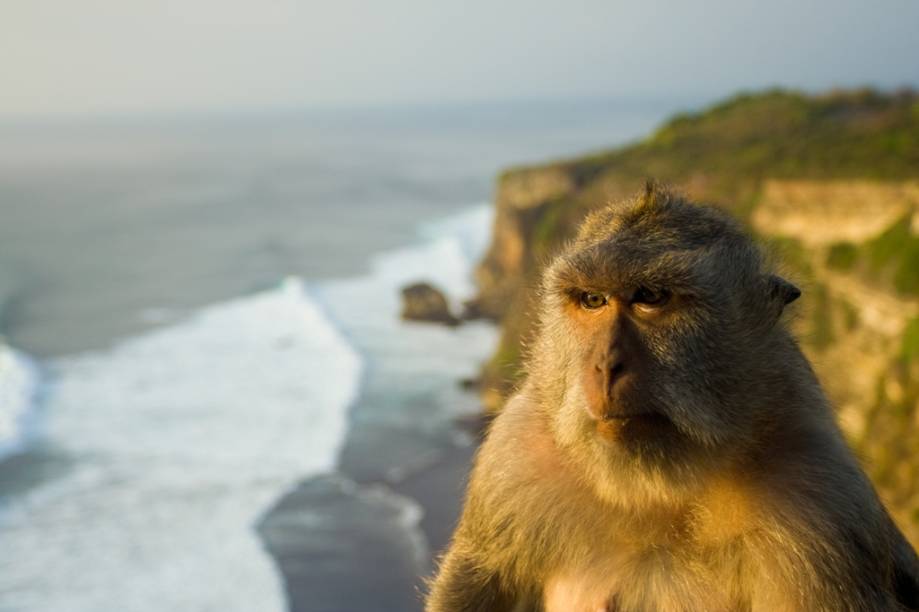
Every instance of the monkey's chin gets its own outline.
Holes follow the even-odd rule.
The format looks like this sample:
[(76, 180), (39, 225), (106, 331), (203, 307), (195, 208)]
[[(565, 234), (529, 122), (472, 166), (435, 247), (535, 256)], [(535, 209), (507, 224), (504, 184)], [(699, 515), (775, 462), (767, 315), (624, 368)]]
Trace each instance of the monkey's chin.
[(657, 439), (661, 434), (673, 429), (673, 423), (666, 417), (658, 413), (648, 412), (617, 416), (611, 416), (596, 421), (595, 426), (599, 439), (607, 444), (616, 445), (647, 441)]

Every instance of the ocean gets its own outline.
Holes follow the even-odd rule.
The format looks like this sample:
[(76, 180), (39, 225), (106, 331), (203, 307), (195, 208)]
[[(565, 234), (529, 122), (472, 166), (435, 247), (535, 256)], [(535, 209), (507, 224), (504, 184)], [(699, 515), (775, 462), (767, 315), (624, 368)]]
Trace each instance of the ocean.
[(453, 451), (468, 461), (475, 438), (456, 426), (457, 418), (477, 412), (476, 397), (458, 383), (473, 376), (496, 342), (496, 329), (480, 321), (453, 328), (399, 321), (399, 288), (422, 279), (442, 287), (455, 307), (475, 292), (470, 272), (488, 244), (492, 210), (489, 204), (496, 174), (508, 165), (559, 158), (636, 139), (683, 102), (570, 102), (182, 117), (121, 118), (0, 124), (0, 611), (197, 610), (418, 610), (418, 588), (450, 528), (457, 499), (426, 499), (419, 491), (440, 485), (461, 491), (461, 472), (443, 479), (434, 467)]

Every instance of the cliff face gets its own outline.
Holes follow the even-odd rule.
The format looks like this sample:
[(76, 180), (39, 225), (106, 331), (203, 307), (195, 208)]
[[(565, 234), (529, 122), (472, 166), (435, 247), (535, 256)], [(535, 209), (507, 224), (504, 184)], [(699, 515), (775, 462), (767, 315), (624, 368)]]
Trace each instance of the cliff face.
[(546, 215), (551, 203), (570, 195), (576, 188), (574, 177), (563, 168), (551, 167), (506, 172), (499, 183), (495, 201), (496, 211), (491, 244), (482, 263), (477, 268), (476, 277), (483, 300), (478, 303), (484, 312), (495, 317), (504, 311), (502, 298), (508, 297), (519, 288), (515, 284), (534, 262), (533, 252), (534, 231)]
[(523, 349), (534, 330), (532, 299), (542, 265), (592, 208), (636, 192), (647, 177), (664, 181), (695, 199), (726, 207), (746, 222), (783, 269), (805, 289), (793, 327), (837, 409), (843, 428), (890, 507), (914, 543), (919, 543), (919, 423), (919, 95), (907, 92), (890, 95), (858, 90), (815, 97), (783, 92), (738, 97), (696, 115), (676, 117), (643, 142), (597, 156), (508, 171), (499, 178), (496, 196), (497, 211), (491, 248), (477, 270), (479, 296), (471, 307), (502, 322), (502, 337), (498, 350), (482, 372), (483, 399), (488, 409), (497, 410), (518, 381)]
[(827, 181), (797, 180), (766, 180), (763, 185), (761, 199), (752, 214), (752, 223), (757, 230), (765, 234), (794, 238), (809, 248), (817, 248), (841, 242), (863, 243), (877, 236), (905, 216), (912, 216), (919, 202), (919, 181), (878, 182), (855, 179)]

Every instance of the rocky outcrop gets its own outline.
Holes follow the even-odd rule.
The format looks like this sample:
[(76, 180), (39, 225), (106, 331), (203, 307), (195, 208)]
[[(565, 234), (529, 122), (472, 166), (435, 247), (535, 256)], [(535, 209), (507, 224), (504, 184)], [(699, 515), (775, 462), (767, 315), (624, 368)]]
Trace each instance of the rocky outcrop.
[(486, 255), (475, 271), (479, 291), (478, 296), (468, 307), (470, 311), (487, 318), (500, 319), (507, 306), (507, 301), (517, 291), (531, 261), (530, 252), (534, 229), (545, 216), (549, 207), (572, 192), (576, 186), (572, 174), (563, 167), (512, 170), (505, 173), (499, 181), (495, 197), (496, 212), (492, 233), (492, 241)]
[(437, 323), (453, 326), (459, 325), (459, 320), (451, 311), (445, 295), (437, 288), (427, 282), (420, 282), (402, 288), (402, 294), (403, 306), (401, 314), (402, 319), (406, 320)]

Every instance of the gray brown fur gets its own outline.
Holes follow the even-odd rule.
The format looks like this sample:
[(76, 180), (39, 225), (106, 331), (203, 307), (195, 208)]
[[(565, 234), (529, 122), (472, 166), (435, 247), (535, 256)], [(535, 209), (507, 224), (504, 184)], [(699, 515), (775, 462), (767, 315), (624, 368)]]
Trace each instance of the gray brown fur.
[[(919, 560), (891, 519), (843, 439), (817, 379), (782, 321), (782, 311), (800, 292), (767, 270), (759, 251), (737, 223), (721, 211), (694, 204), (654, 186), (635, 199), (604, 208), (587, 219), (574, 242), (546, 269), (541, 298), (540, 333), (529, 354), (526, 381), (494, 422), (476, 460), (461, 521), (432, 585), (426, 608), (431, 612), (527, 610), (584, 611), (756, 610), (859, 611), (919, 609)], [(587, 307), (597, 294), (607, 300), (601, 308)]]

